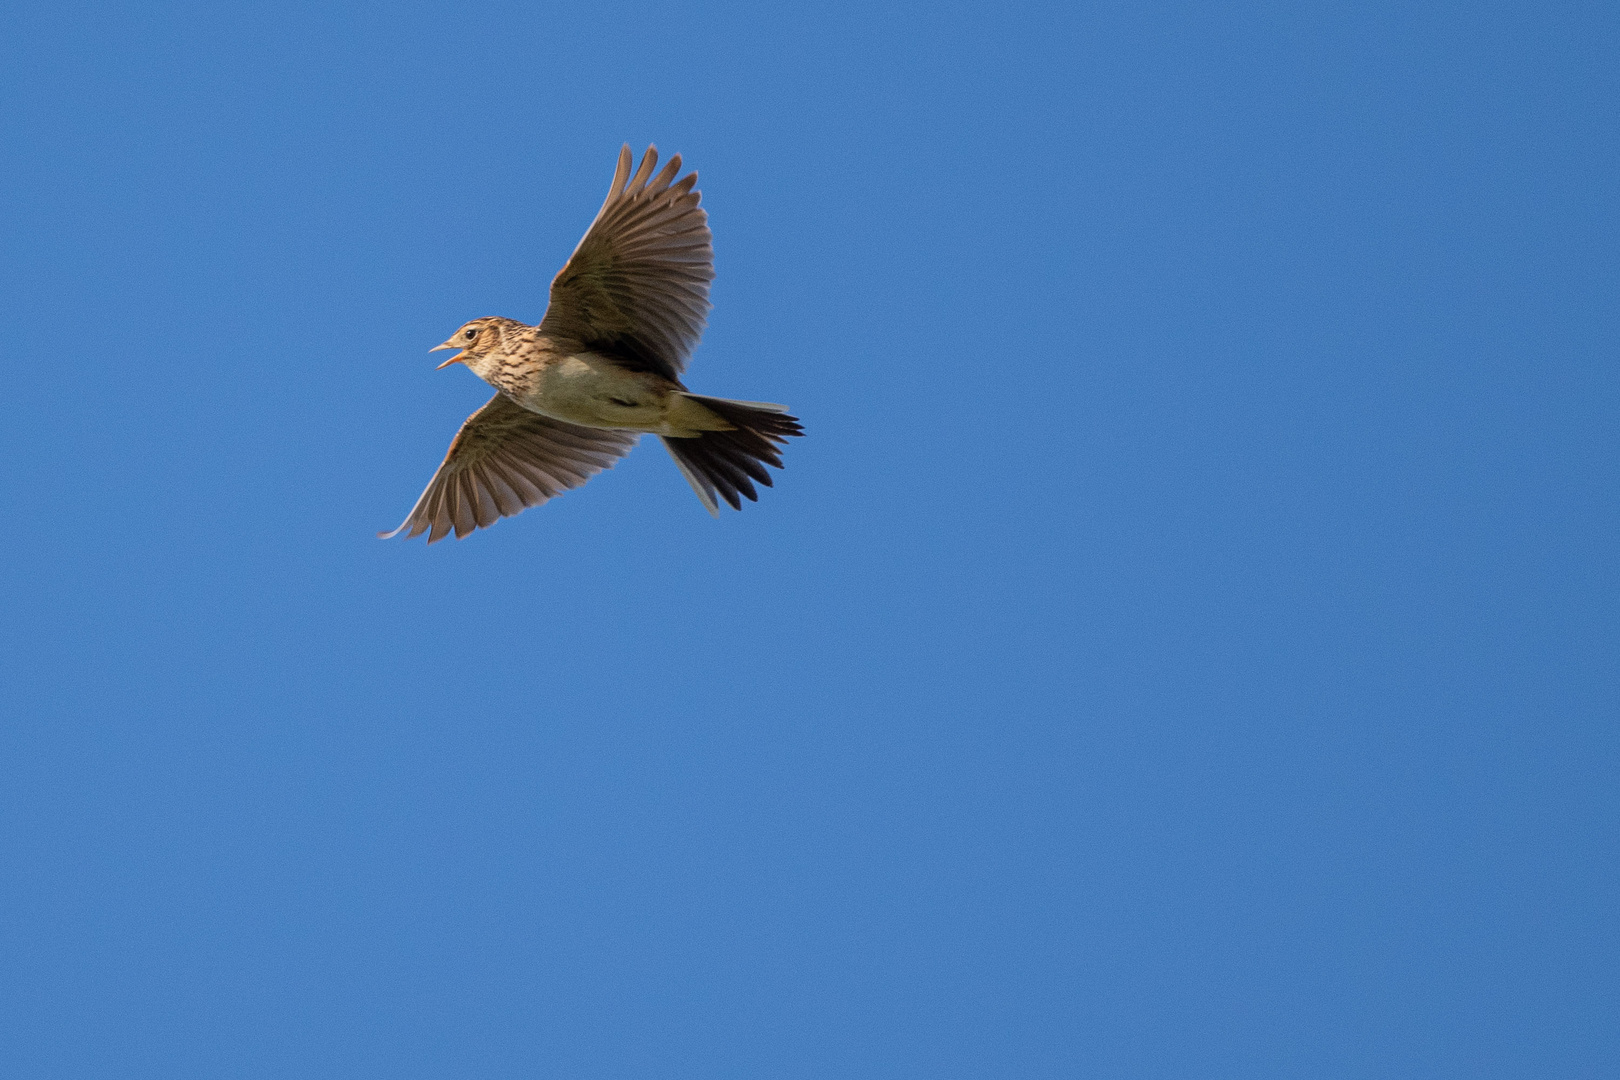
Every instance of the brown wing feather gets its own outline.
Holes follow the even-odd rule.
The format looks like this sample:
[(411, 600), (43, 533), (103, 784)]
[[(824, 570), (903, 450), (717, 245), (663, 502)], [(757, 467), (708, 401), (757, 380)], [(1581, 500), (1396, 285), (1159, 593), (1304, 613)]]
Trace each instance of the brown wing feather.
[(682, 159), (675, 154), (656, 176), (651, 175), (659, 157), (655, 147), (649, 147), (633, 177), (628, 143), (621, 150), (611, 190), (597, 216), (566, 265), (552, 282), (548, 309), (539, 327), (543, 333), (604, 351), (634, 369), (652, 371), (676, 381), (700, 339), (710, 307), (708, 292), (713, 277), (711, 236), (693, 172), (676, 182)]
[(500, 392), (463, 423), (444, 460), (404, 522), (396, 530), (378, 535), (387, 539), (404, 531), (407, 539), (428, 531), (430, 545), (454, 530), (458, 538), (585, 483), (593, 475), (613, 465), (635, 445), (637, 433), (587, 428), (547, 418), (524, 409)]

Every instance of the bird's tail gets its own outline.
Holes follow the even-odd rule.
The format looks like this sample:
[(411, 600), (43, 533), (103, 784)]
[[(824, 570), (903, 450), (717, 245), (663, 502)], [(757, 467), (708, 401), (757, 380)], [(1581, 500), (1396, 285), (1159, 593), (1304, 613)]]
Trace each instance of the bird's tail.
[(711, 514), (718, 516), (717, 496), (739, 511), (742, 497), (757, 502), (757, 494), (752, 480), (773, 487), (766, 465), (783, 468), (778, 445), (785, 445), (788, 437), (801, 436), (804, 431), (797, 418), (787, 414), (786, 406), (757, 402), (730, 400), (687, 394), (688, 398), (709, 410), (730, 426), (728, 430), (706, 430), (694, 437), (663, 437), (664, 442), (681, 471)]

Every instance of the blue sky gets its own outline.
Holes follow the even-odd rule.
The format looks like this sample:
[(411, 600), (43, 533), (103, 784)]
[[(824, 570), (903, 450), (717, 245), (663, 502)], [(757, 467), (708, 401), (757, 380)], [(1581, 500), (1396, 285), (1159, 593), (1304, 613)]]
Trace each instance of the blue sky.
[[(0, 1042), (15, 1077), (1601, 1077), (1620, 1071), (1616, 685), (1620, 427), (1615, 9), (1594, 4), (1182, 5), (100, 5), (12, 6), (0, 31), (0, 315), (6, 374), (0, 501), (12, 517), (0, 580)], [(760, 503), (711, 521), (655, 441), (582, 489), (458, 543), (384, 543), (487, 388), (425, 352), (472, 316), (541, 317), (547, 284), (597, 209), (621, 142), (681, 152), (698, 171), (716, 242), (715, 310), (688, 380), (701, 393), (788, 402), (809, 429)]]

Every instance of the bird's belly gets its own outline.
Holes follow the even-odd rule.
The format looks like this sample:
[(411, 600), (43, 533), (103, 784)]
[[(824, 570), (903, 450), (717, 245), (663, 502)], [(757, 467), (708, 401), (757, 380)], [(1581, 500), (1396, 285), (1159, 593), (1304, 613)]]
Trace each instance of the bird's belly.
[(519, 401), (524, 407), (552, 418), (588, 427), (657, 430), (663, 422), (667, 393), (646, 374), (627, 371), (596, 355), (587, 353), (563, 358), (544, 365), (531, 390)]

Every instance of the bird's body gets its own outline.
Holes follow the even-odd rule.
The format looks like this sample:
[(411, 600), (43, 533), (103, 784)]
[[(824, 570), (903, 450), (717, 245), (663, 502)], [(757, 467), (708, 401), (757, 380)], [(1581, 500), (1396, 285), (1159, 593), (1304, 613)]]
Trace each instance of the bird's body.
[(758, 498), (751, 481), (772, 485), (764, 464), (782, 467), (777, 446), (803, 430), (781, 405), (696, 396), (679, 379), (704, 325), (712, 260), (709, 232), (692, 173), (677, 183), (678, 155), (653, 179), (657, 153), (650, 147), (633, 179), (626, 145), (608, 199), (568, 263), (553, 282), (546, 316), (537, 326), (502, 317), (476, 318), (439, 347), (462, 349), (442, 366), (461, 362), (496, 389), (496, 396), (464, 424), (439, 470), (401, 527), (384, 535), (429, 533), (430, 544), (453, 530), (458, 537), (579, 485), (629, 452), (640, 432), (659, 435), (705, 507), (717, 514), (716, 495), (740, 509), (740, 497)]
[(673, 437), (695, 437), (709, 430), (729, 430), (729, 425), (696, 402), (680, 384), (652, 372), (631, 370), (622, 360), (571, 342), (553, 340), (537, 328), (505, 318), (478, 320), (494, 335), (494, 344), (484, 353), (459, 360), (490, 384), (529, 411), (561, 421), (596, 428), (631, 430)]

